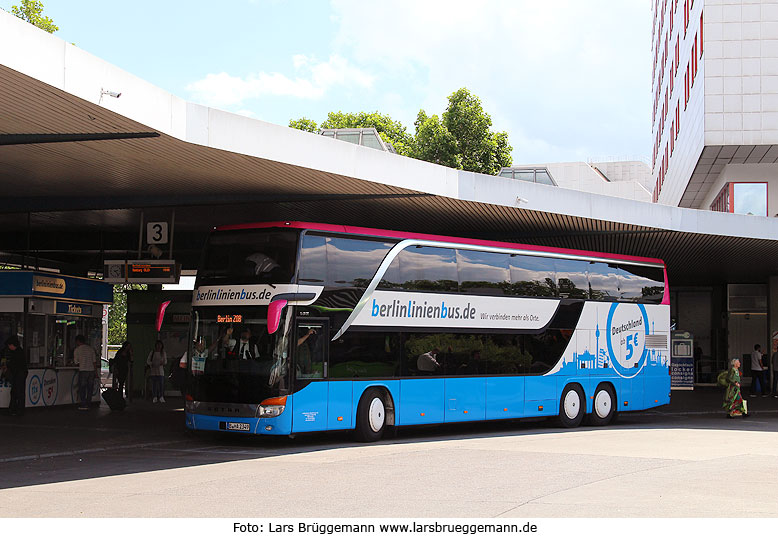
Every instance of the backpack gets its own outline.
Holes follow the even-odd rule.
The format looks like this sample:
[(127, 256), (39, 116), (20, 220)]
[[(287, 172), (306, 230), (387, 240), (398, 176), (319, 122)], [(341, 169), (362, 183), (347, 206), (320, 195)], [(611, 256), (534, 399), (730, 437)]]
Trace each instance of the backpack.
[(729, 383), (728, 375), (728, 371), (727, 370), (723, 370), (718, 374), (717, 379), (717, 384), (722, 387), (727, 387)]

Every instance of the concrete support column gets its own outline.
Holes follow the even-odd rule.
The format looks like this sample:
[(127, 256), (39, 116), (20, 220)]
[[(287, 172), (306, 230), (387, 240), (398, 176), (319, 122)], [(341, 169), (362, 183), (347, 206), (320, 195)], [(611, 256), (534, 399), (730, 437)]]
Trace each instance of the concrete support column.
[(772, 357), (777, 344), (772, 340), (773, 333), (778, 332), (778, 276), (770, 276), (768, 284), (768, 321), (769, 325), (768, 329), (770, 341), (769, 358), (769, 368), (771, 388), (773, 383), (778, 376), (773, 366)]

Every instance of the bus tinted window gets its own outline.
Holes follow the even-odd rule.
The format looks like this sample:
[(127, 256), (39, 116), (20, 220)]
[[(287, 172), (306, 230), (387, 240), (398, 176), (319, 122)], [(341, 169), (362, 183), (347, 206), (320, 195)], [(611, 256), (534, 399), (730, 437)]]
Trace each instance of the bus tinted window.
[(447, 248), (442, 248), (418, 246), (411, 246), (402, 251), (399, 256), (400, 262), (400, 279), (403, 289), (419, 291), (458, 291), (458, 274), (455, 250)]
[(399, 333), (363, 332), (348, 332), (336, 341), (330, 343), (330, 356), (329, 377), (334, 378), (371, 378), (396, 377), (400, 375), (400, 356), (401, 350)]
[(232, 231), (216, 232), (209, 237), (202, 263), (198, 272), (198, 283), (220, 284), (233, 283), (291, 283), (294, 272), (297, 242), (297, 233), (293, 231), (265, 231)]
[(559, 259), (555, 261), (556, 278), (559, 296), (563, 298), (582, 299), (588, 298), (588, 262), (576, 260)]
[(300, 260), (300, 267), (297, 280), (301, 283), (307, 283), (322, 284), (326, 281), (327, 275), (327, 267), (326, 238), (321, 236), (306, 234), (302, 240), (302, 246)]
[(619, 265), (620, 291), (620, 300), (626, 302), (657, 303), (661, 303), (664, 293), (664, 272), (662, 268), (640, 266), (638, 265)]
[(477, 375), (538, 375), (546, 373), (558, 362), (572, 335), (573, 330), (563, 329), (549, 329), (539, 334), (499, 333), (477, 335), (473, 334), (406, 334), (403, 359), (403, 376), (427, 376), (431, 377)]
[(588, 267), (589, 286), (591, 299), (601, 301), (614, 301), (618, 300), (619, 294), (619, 281), (617, 265), (600, 262), (591, 262)]
[(473, 250), (457, 250), (457, 262), (459, 282), (459, 291), (463, 293), (493, 295), (502, 295), (505, 290), (509, 288), (510, 282), (509, 255), (505, 254), (486, 252), (480, 252)]
[(392, 247), (394, 243), (360, 239), (332, 237), (327, 239), (328, 284), (339, 286), (350, 286), (366, 288), (384, 257)]
[(526, 296), (556, 297), (558, 294), (554, 269), (554, 260), (549, 258), (519, 255), (511, 255), (509, 259), (511, 284), (509, 290), (510, 295)]
[(322, 283), (337, 287), (356, 287), (365, 288), (369, 284), (382, 260), (391, 248), (394, 243), (343, 237), (327, 237), (314, 234), (306, 234), (303, 239), (299, 277), (299, 283)]

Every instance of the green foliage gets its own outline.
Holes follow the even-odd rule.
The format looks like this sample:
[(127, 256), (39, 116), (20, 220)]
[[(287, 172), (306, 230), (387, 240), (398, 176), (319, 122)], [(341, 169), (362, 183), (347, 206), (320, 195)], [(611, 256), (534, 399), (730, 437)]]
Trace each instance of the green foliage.
[[(461, 88), (449, 96), (449, 105), (441, 118), (437, 115), (428, 116), (424, 110), (420, 110), (415, 121), (415, 136), (410, 135), (402, 124), (378, 112), (345, 113), (341, 111), (329, 113), (327, 119), (321, 124), (320, 129), (357, 128), (375, 127), (383, 140), (391, 144), (397, 153), (444, 166), (492, 175), (498, 174), (501, 168), (510, 166), (512, 149), (506, 132), (491, 132), (491, 118), (483, 109), (479, 98), (470, 93), (466, 88)], [(289, 122), (289, 127), (312, 132), (317, 132), (317, 123), (303, 117)]]
[(465, 88), (461, 88), (449, 96), (449, 104), (447, 109), (443, 114), (442, 122), (455, 141), (457, 155), (460, 161), (462, 169), (492, 175), (498, 174), (501, 167), (508, 167), (511, 163), (510, 153), (512, 148), (508, 143), (507, 133), (503, 132), (495, 133), (491, 132), (491, 117), (483, 110), (480, 99)]
[(416, 135), (412, 151), (412, 157), (433, 163), (458, 169), (462, 168), (461, 158), (458, 154), (456, 141), (454, 137), (437, 115), (427, 116), (424, 110), (420, 110), (415, 123)]
[(113, 304), (110, 306), (108, 314), (108, 344), (120, 344), (127, 340), (127, 324), (126, 320), (127, 310), (127, 290), (147, 290), (146, 284), (115, 284), (113, 287)]
[(33, 25), (49, 33), (53, 33), (59, 30), (59, 27), (55, 25), (52, 19), (42, 15), (44, 6), (42, 2), (38, 0), (21, 0), (21, 6), (16, 5), (12, 6), (12, 12), (16, 17), (20, 18)]
[(316, 122), (305, 117), (302, 117), (298, 119), (292, 119), (289, 123), (289, 127), (297, 129), (304, 131), (315, 133), (318, 131), (317, 123)]

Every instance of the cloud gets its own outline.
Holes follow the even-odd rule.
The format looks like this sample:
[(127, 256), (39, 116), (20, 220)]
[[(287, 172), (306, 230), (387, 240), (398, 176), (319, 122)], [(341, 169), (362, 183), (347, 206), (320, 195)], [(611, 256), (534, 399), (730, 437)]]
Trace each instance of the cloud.
[(222, 108), (232, 108), (240, 105), (249, 100), (269, 96), (289, 96), (306, 100), (314, 100), (322, 98), (331, 88), (339, 86), (354, 86), (365, 89), (371, 88), (375, 79), (371, 74), (354, 66), (341, 56), (333, 55), (325, 62), (318, 61), (313, 57), (302, 55), (295, 55), (292, 59), (293, 68), (297, 75), (293, 79), (279, 72), (260, 72), (242, 77), (234, 76), (224, 72), (206, 75), (205, 77), (186, 86), (194, 100), (207, 105)]
[[(523, 161), (546, 161), (550, 159), (578, 159), (583, 154), (648, 154), (651, 139), (650, 112), (651, 103), (650, 4), (645, 0), (586, 0), (491, 0), (485, 3), (460, 0), (397, 0), (379, 3), (356, 0), (332, 0), (333, 20), (338, 24), (334, 45), (336, 52), (381, 74), (381, 81), (400, 80), (418, 87), (419, 107), (439, 113), (446, 96), (464, 85), (480, 97), (497, 130), (507, 130), (515, 149), (514, 157)], [(537, 156), (520, 151), (519, 144), (527, 145)]]

